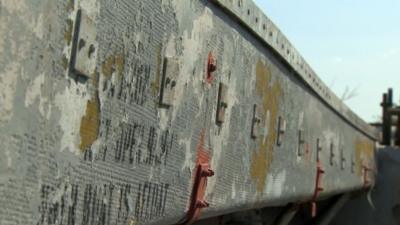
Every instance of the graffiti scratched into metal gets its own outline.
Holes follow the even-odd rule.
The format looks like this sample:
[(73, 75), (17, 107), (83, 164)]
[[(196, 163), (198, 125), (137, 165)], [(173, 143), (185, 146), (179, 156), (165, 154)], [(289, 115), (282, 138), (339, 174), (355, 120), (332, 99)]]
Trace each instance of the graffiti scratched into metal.
[[(211, 204), (202, 211), (200, 217), (216, 216), (223, 213), (256, 207), (284, 205), (293, 202), (311, 201), (314, 189), (309, 186), (315, 183), (316, 151), (317, 140), (321, 140), (321, 161), (325, 167), (323, 197), (336, 194), (338, 190), (360, 189), (372, 184), (374, 179), (370, 170), (374, 168), (374, 158), (376, 131), (359, 118), (331, 92), (279, 30), (251, 1), (209, 0), (161, 0), (149, 1), (67, 0), (20, 1), (2, 0), (0, 7), (0, 179), (0, 224), (52, 224), (61, 225), (102, 224), (161, 225), (178, 223), (188, 212), (193, 190), (194, 171), (198, 163), (206, 163), (216, 174), (207, 178), (207, 184), (201, 194)], [(330, 145), (333, 157), (330, 164)]]

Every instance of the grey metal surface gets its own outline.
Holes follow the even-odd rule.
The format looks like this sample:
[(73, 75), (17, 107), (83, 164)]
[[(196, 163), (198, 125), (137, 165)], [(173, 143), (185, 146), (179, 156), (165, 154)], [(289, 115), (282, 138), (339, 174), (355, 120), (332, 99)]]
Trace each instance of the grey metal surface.
[[(306, 202), (312, 200), (315, 184), (317, 139), (321, 144), (321, 162), (326, 172), (322, 180), (324, 188), (320, 199), (334, 194), (362, 188), (365, 184), (364, 167), (374, 168), (375, 135), (333, 96), (320, 98), (330, 92), (318, 84), (304, 78), (295, 61), (287, 63), (276, 52), (282, 51), (273, 44), (273, 50), (227, 11), (213, 1), (181, 0), (130, 1), (86, 0), (66, 1), (57, 0), (20, 1), (2, 0), (0, 9), (0, 224), (174, 224), (185, 217), (192, 190), (193, 170), (200, 159), (208, 161), (216, 175), (209, 179), (206, 192), (210, 207), (202, 212), (203, 218), (240, 210), (269, 206), (282, 206), (292, 202)], [(96, 26), (89, 29), (75, 29), (82, 21), (75, 21), (78, 10)], [(206, 77), (208, 57), (210, 53), (215, 57), (217, 68), (211, 80)], [(85, 37), (92, 43), (95, 32), (95, 49), (79, 45), (80, 37)], [(255, 104), (260, 111), (255, 115), (260, 121), (254, 133)], [(226, 86), (223, 96), (218, 97), (221, 84)], [(368, 171), (369, 185), (374, 182), (374, 175)], [(160, 99), (160, 94), (166, 92), (167, 99)], [(175, 84), (164, 82), (169, 77)], [(217, 109), (221, 109), (222, 114), (217, 116)], [(72, 64), (74, 55), (78, 61)]]

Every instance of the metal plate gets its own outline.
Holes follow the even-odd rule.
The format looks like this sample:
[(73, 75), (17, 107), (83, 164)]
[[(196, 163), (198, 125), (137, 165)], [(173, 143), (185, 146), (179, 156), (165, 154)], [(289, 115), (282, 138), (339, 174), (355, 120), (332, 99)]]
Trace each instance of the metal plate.
[(177, 82), (178, 82), (179, 68), (178, 60), (176, 58), (172, 57), (165, 57), (164, 60), (164, 64), (162, 78), (162, 82), (160, 88), (160, 102), (161, 106), (172, 106), (173, 104), (175, 91)]
[(256, 139), (260, 134), (262, 126), (261, 125), (261, 109), (256, 103), (253, 107), (253, 113), (252, 124), (251, 137), (254, 139)]
[(76, 30), (75, 39), (75, 45), (73, 48), (73, 58), (74, 62), (73, 68), (76, 73), (89, 77), (93, 74), (96, 66), (97, 51), (98, 47), (96, 41), (96, 26), (94, 22), (84, 13), (81, 9), (77, 14), (77, 22), (75, 32)]
[(221, 125), (225, 120), (225, 115), (226, 109), (228, 105), (227, 100), (227, 94), (228, 88), (225, 84), (221, 83), (220, 82), (218, 96), (217, 111), (216, 122)]

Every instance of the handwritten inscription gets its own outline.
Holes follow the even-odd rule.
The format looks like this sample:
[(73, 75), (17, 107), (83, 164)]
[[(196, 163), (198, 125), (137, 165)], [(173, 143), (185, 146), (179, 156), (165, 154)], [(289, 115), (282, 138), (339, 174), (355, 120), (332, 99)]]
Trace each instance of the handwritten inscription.
[[(84, 153), (84, 160), (87, 161), (100, 160), (104, 161), (112, 159), (115, 162), (123, 164), (125, 163), (131, 165), (143, 164), (151, 166), (166, 165), (167, 163), (168, 156), (173, 148), (176, 140), (176, 135), (169, 130), (161, 131), (152, 126), (148, 127), (138, 122), (131, 123), (123, 123), (118, 129), (116, 138), (112, 145), (106, 145), (101, 146), (101, 150), (94, 157), (92, 149), (90, 149)], [(108, 154), (113, 154), (109, 156)]]
[(141, 219), (139, 221), (145, 221), (156, 216), (163, 216), (165, 213), (166, 202), (169, 188), (169, 184), (159, 184), (148, 182), (139, 185), (139, 190), (137, 194), (137, 199), (135, 209), (135, 214), (134, 212), (135, 218)]
[[(131, 62), (127, 65), (130, 69), (122, 71), (130, 71), (128, 72), (123, 72), (119, 75), (117, 80), (105, 80), (102, 91), (104, 92), (109, 99), (116, 99), (130, 105), (135, 104), (142, 106), (145, 104), (148, 99), (150, 82), (150, 76), (152, 71), (150, 65), (142, 62), (137, 58), (133, 58), (128, 60)], [(125, 62), (125, 59), (121, 57), (121, 61)]]
[(46, 224), (69, 225), (75, 225), (77, 221), (76, 220), (76, 210), (78, 198), (78, 185), (65, 185), (63, 188), (63, 193), (61, 197), (55, 201), (51, 200), (56, 197), (55, 194), (55, 188), (49, 185), (42, 185), (41, 190), (41, 202), (39, 208), (40, 216), (39, 220), (37, 224), (40, 225)]
[[(115, 161), (122, 163), (126, 162), (130, 164), (145, 164), (151, 166), (159, 165), (163, 164), (166, 165), (168, 155), (173, 146), (175, 135), (168, 130), (161, 132), (161, 136), (154, 127), (150, 126), (147, 131), (145, 126), (138, 123), (132, 124), (123, 124), (122, 126), (120, 135), (116, 142), (114, 150), (115, 150)], [(147, 136), (147, 140), (145, 140), (145, 136)]]
[[(137, 221), (147, 221), (153, 218), (164, 216), (168, 196), (169, 184), (163, 183), (144, 182), (139, 184), (135, 188), (130, 184), (125, 183), (116, 185), (112, 184), (105, 184), (101, 185), (89, 184), (82, 185), (72, 184), (56, 187), (46, 184), (41, 186), (41, 201), (39, 207), (40, 216), (37, 225), (44, 225), (48, 224), (59, 225), (74, 225), (78, 224), (93, 225), (127, 224), (128, 221), (133, 218)], [(83, 211), (78, 214), (77, 212), (78, 204)], [(59, 195), (60, 191), (63, 194)]]
[(112, 205), (114, 185), (113, 184), (101, 186), (97, 185), (87, 184), (84, 189), (83, 206), (82, 224), (93, 225), (91, 224), (102, 225), (106, 225), (110, 224), (111, 216), (111, 207)]

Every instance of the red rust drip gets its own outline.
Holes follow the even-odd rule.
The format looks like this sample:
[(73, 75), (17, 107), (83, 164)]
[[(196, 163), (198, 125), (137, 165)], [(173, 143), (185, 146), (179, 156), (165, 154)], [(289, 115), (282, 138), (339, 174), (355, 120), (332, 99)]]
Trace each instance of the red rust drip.
[(209, 207), (209, 203), (204, 199), (205, 195), (205, 192), (207, 184), (207, 178), (212, 176), (214, 175), (214, 171), (209, 168), (209, 164), (205, 163), (201, 164), (198, 164), (196, 168), (196, 172), (192, 193), (191, 200), (189, 208), (187, 215), (187, 217), (183, 225), (189, 225), (194, 223), (198, 218), (202, 209), (205, 208)]
[(207, 178), (214, 176), (214, 171), (210, 168), (209, 164), (210, 158), (209, 153), (204, 147), (205, 133), (203, 129), (200, 134), (200, 140), (197, 146), (197, 152), (196, 165), (194, 173), (193, 187), (190, 201), (189, 208), (185, 222), (181, 225), (189, 225), (194, 223), (198, 218), (202, 209), (209, 207), (209, 203), (204, 199), (207, 183)]
[(212, 82), (214, 79), (213, 72), (215, 72), (217, 68), (216, 63), (216, 59), (215, 61), (214, 57), (211, 52), (208, 55), (207, 69), (207, 73), (206, 78), (207, 83), (212, 83)]
[(321, 193), (324, 189), (322, 183), (323, 173), (324, 175), (325, 171), (322, 166), (319, 155), (319, 149), (317, 149), (317, 171), (315, 185), (314, 192), (311, 203), (311, 215), (313, 218), (316, 217), (317, 213), (317, 200)]

